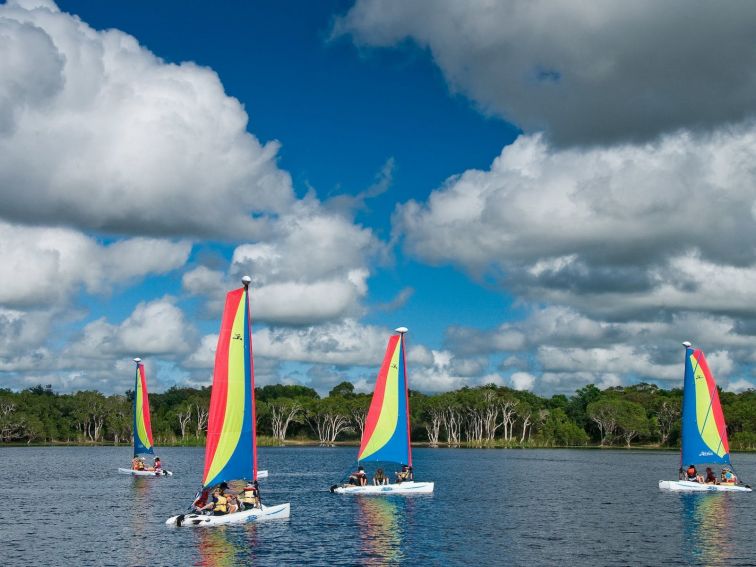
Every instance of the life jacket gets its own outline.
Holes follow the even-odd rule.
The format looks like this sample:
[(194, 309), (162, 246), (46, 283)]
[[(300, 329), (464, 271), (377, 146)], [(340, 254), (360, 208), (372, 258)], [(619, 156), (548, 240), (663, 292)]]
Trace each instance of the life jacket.
[(219, 495), (215, 504), (213, 508), (213, 512), (227, 513), (227, 498), (221, 495)]
[(401, 480), (405, 480), (409, 479), (409, 475), (410, 475), (409, 471), (401, 471), (397, 473), (397, 477)]
[(246, 504), (257, 504), (258, 495), (256, 490), (252, 489), (253, 490), (246, 490), (242, 492), (240, 500)]

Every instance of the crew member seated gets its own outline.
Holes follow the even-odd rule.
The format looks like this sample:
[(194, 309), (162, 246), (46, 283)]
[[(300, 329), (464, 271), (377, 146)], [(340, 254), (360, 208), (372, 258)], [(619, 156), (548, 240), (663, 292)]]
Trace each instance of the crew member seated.
[(703, 482), (703, 476), (699, 475), (694, 465), (690, 464), (686, 472), (686, 480), (693, 482)]
[(389, 479), (384, 473), (383, 468), (378, 468), (374, 474), (373, 483), (375, 485), (385, 485), (389, 484)]
[(721, 472), (721, 480), (722, 484), (733, 484), (733, 485), (737, 483), (737, 478), (731, 469), (723, 468)]
[(396, 482), (399, 483), (413, 480), (413, 476), (411, 468), (406, 465), (402, 465), (401, 471), (396, 471)]
[(718, 482), (716, 476), (713, 471), (710, 467), (706, 467), (705, 483), (708, 484), (718, 484)]
[(358, 486), (366, 486), (368, 482), (368, 478), (363, 466), (359, 466), (356, 472), (351, 473), (348, 480), (348, 484)]
[(256, 481), (253, 483), (247, 483), (240, 494), (240, 502), (242, 503), (243, 509), (257, 508), (261, 507), (260, 502), (258, 482)]

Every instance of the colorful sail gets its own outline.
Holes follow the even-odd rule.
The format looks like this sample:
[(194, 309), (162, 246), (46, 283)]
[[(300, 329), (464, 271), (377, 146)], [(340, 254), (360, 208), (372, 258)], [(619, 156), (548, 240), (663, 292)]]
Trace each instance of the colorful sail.
[(203, 486), (210, 486), (225, 481), (243, 479), (256, 481), (257, 471), (254, 390), (254, 376), (252, 356), (251, 327), (247, 283), (245, 287), (228, 293), (226, 300), (217, 347), (208, 423), (203, 481)]
[(695, 350), (686, 343), (686, 353), (684, 383), (684, 392), (682, 416), (682, 465), (705, 463), (730, 463), (726, 426), (715, 381), (710, 371), (703, 352), (699, 349)]
[(134, 447), (134, 456), (154, 454), (153, 449), (153, 441), (151, 427), (149, 404), (144, 366), (141, 364), (139, 359), (134, 359), (137, 365), (136, 370), (134, 404), (134, 425), (133, 429)]
[(358, 455), (358, 462), (385, 461), (412, 465), (409, 422), (409, 406), (404, 347), (404, 331), (398, 336), (393, 336), (389, 339), (386, 353), (377, 380), (367, 417), (363, 437)]

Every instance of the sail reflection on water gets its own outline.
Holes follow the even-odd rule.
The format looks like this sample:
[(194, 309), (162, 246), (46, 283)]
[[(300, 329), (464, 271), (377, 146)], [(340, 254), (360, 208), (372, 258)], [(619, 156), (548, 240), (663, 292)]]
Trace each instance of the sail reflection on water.
[(202, 528), (195, 531), (198, 541), (199, 561), (195, 564), (202, 567), (228, 567), (251, 564), (252, 554), (257, 545), (257, 526), (253, 524), (248, 524), (240, 528), (229, 529), (222, 527), (218, 529), (208, 529)]
[(152, 503), (152, 493), (154, 489), (154, 478), (146, 477), (134, 477), (130, 487), (132, 495), (131, 498), (124, 499), (124, 503), (130, 507), (129, 514), (132, 536), (128, 538), (130, 559), (128, 563), (132, 565), (142, 564), (145, 560), (144, 553), (144, 540), (148, 535), (146, 525), (146, 511), (151, 509)]
[(683, 548), (688, 556), (686, 561), (690, 564), (713, 565), (722, 565), (728, 563), (732, 558), (732, 519), (730, 511), (731, 499), (730, 494), (682, 494), (684, 533)]
[(406, 499), (384, 498), (379, 498), (372, 496), (359, 496), (358, 501), (358, 527), (361, 544), (361, 565), (378, 565), (395, 564), (403, 559), (402, 543), (404, 538), (406, 517), (405, 511)]

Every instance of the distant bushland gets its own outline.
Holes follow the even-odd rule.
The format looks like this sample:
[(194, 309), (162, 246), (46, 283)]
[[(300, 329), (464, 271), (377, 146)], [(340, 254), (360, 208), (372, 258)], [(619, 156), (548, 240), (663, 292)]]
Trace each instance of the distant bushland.
[[(652, 384), (642, 383), (632, 386), (601, 389), (591, 384), (577, 390), (572, 396), (558, 395), (542, 397), (530, 392), (490, 385), (430, 395), (410, 391), (412, 437), (415, 442), (436, 446), (494, 447), (645, 447), (671, 448), (679, 446), (681, 389), (664, 390)], [(50, 386), (37, 386), (18, 392), (0, 388), (0, 444), (130, 444), (132, 437), (132, 410), (133, 392), (108, 396), (92, 390), (65, 394), (55, 393)], [(301, 443), (327, 445), (360, 442), (371, 396), (355, 392), (352, 383), (342, 382), (321, 398), (313, 388), (297, 385), (269, 385), (256, 389), (258, 441), (262, 447)], [(202, 446), (205, 439), (211, 388), (175, 388), (149, 395), (154, 442), (159, 446)], [(720, 391), (720, 398), (727, 423), (731, 450), (756, 451), (756, 391), (750, 390), (738, 394)]]

